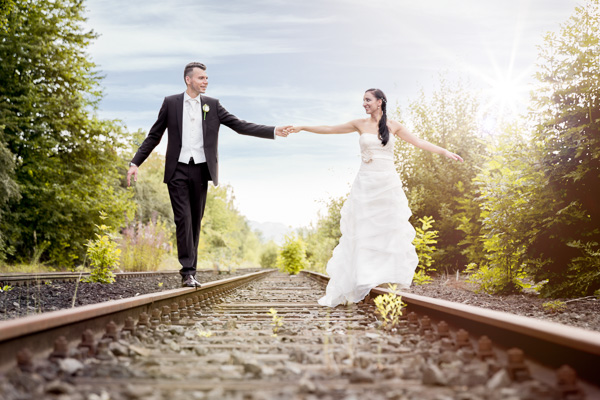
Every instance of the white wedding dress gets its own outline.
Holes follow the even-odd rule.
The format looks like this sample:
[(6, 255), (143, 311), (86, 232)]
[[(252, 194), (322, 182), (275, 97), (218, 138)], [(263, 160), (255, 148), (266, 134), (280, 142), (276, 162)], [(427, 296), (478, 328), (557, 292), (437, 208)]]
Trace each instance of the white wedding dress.
[(348, 302), (356, 303), (363, 299), (371, 289), (383, 283), (394, 283), (406, 288), (411, 284), (415, 270), (418, 264), (418, 259), (413, 243), (415, 230), (408, 220), (411, 214), (400, 179), (395, 169), (393, 152), (395, 136), (391, 135), (387, 145), (383, 147), (377, 134), (363, 133), (359, 139), (362, 161), (359, 171), (352, 186), (350, 193), (341, 210), (341, 218), (340, 227), (342, 236), (327, 265), (326, 271), (330, 278), (326, 291), (326, 295), (317, 301), (320, 305), (332, 307)]

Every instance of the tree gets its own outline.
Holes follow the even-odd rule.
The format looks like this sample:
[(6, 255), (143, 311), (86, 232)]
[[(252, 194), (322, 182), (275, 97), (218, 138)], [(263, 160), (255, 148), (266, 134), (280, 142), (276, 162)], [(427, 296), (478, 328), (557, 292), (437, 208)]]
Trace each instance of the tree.
[(95, 65), (86, 53), (86, 48), (96, 36), (94, 32), (82, 29), (84, 8), (81, 0), (59, 0), (51, 2), (24, 0), (15, 3), (7, 15), (7, 28), (0, 31), (0, 119), (0, 125), (5, 125), (3, 140), (15, 163), (14, 174), (21, 196), (19, 200), (13, 197), (8, 206), (10, 211), (2, 221), (2, 231), (9, 248), (9, 259), (13, 261), (40, 259), (55, 265), (69, 266), (81, 261), (85, 253), (85, 242), (94, 236), (99, 213), (104, 210), (107, 214), (106, 225), (114, 227), (121, 226), (127, 210), (133, 209), (128, 201), (128, 193), (119, 186), (122, 172), (117, 167), (124, 163), (119, 154), (126, 139), (122, 128), (116, 122), (100, 120), (93, 114), (101, 97), (100, 78)]
[(8, 22), (8, 16), (14, 6), (14, 0), (0, 0), (0, 30), (5, 30), (7, 26)]
[[(510, 128), (500, 135), (489, 152), (490, 156), (474, 181), (478, 188), (482, 227), (479, 232), (484, 255), (479, 257), (477, 252), (469, 251), (471, 270), (478, 268), (472, 277), (487, 292), (514, 291), (532, 283), (542, 284), (541, 293), (547, 296), (580, 296), (592, 294), (600, 289), (600, 245), (600, 212), (598, 199), (600, 195), (600, 79), (598, 60), (600, 53), (600, 6), (598, 0), (589, 0), (585, 6), (575, 8), (574, 14), (561, 28), (559, 33), (548, 33), (540, 50), (537, 88), (532, 93), (530, 121), (534, 127), (532, 134), (523, 135), (524, 128)], [(461, 227), (471, 241), (475, 241), (476, 229), (471, 229), (466, 221)]]
[[(7, 204), (11, 201), (17, 201), (20, 197), (18, 185), (14, 180), (14, 176), (15, 164), (13, 156), (4, 143), (3, 138), (3, 127), (0, 127), (0, 227), (2, 224), (3, 216), (6, 211)], [(4, 233), (0, 230), (0, 262), (4, 259), (6, 251), (4, 237)]]
[[(584, 295), (600, 288), (600, 278), (597, 273), (592, 285), (584, 285), (588, 289), (576, 293), (567, 288), (565, 280), (569, 276), (587, 276), (586, 269), (597, 270), (597, 265), (585, 263), (595, 259), (584, 255), (597, 251), (600, 240), (600, 118), (600, 6), (599, 0), (589, 0), (582, 6), (576, 7), (575, 12), (557, 33), (551, 32), (545, 36), (543, 45), (539, 50), (539, 69), (536, 76), (538, 82), (533, 94), (532, 121), (537, 125), (532, 138), (538, 146), (538, 159), (545, 176), (545, 190), (543, 195), (552, 202), (543, 219), (543, 225), (530, 248), (532, 257), (544, 259), (543, 268), (537, 269), (536, 278), (549, 280), (544, 289), (544, 294), (565, 295)], [(572, 270), (574, 263), (579, 266), (576, 271)]]
[[(473, 94), (469, 92), (459, 83), (451, 85), (442, 77), (438, 88), (428, 98), (423, 91), (418, 99), (410, 103), (408, 111), (411, 128), (417, 136), (461, 155), (466, 162), (455, 163), (443, 157), (422, 150), (402, 141), (398, 141), (395, 149), (397, 170), (403, 183), (413, 215), (411, 222), (415, 224), (421, 218), (432, 216), (439, 231), (438, 249), (434, 255), (435, 262), (444, 266), (448, 272), (463, 268), (466, 264), (466, 260), (459, 245), (465, 236), (458, 229), (460, 222), (456, 217), (460, 207), (461, 199), (472, 200), (475, 196), (472, 180), (476, 174), (485, 154), (485, 147), (479, 133), (477, 120), (478, 102)], [(398, 120), (402, 120), (399, 109), (395, 116)]]
[(474, 200), (479, 207), (480, 228), (470, 232), (470, 223), (466, 221), (458, 227), (469, 235), (464, 240), (466, 255), (472, 272), (477, 271), (471, 278), (483, 291), (494, 293), (519, 291), (530, 284), (524, 279), (540, 262), (529, 254), (529, 247), (539, 234), (546, 210), (551, 206), (548, 198), (543, 195), (545, 182), (543, 172), (535, 161), (536, 148), (527, 138), (524, 127), (515, 124), (505, 127), (504, 131), (489, 139), (488, 150), (489, 155), (473, 182), (477, 188), (478, 197)]

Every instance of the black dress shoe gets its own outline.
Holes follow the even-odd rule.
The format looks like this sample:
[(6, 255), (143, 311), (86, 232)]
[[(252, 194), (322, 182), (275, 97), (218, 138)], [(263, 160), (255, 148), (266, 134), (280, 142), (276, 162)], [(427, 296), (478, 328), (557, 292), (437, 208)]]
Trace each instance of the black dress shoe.
[(201, 283), (196, 280), (194, 276), (190, 275), (188, 275), (182, 279), (182, 287), (201, 287)]

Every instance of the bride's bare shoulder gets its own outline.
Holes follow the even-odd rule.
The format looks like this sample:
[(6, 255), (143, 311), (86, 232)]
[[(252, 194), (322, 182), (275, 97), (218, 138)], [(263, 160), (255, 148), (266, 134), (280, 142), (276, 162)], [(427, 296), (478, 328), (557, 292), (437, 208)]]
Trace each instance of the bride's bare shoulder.
[(396, 134), (396, 135), (404, 128), (402, 124), (395, 120), (388, 120), (387, 123), (388, 128), (392, 134)]
[(360, 134), (361, 132), (361, 134), (366, 130), (369, 119), (370, 118), (360, 118), (352, 121), (352, 122), (357, 129)]

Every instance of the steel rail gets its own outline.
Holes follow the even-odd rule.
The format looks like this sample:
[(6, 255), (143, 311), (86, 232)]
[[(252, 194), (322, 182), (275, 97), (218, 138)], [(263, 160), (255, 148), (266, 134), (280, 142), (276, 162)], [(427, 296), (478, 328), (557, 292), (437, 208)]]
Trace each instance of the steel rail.
[(220, 296), (227, 291), (263, 277), (275, 270), (267, 270), (221, 280), (203, 283), (201, 288), (183, 288), (118, 300), (112, 300), (101, 303), (64, 310), (61, 310), (0, 322), (0, 372), (4, 372), (15, 366), (17, 352), (26, 347), (38, 357), (46, 357), (51, 353), (54, 342), (58, 337), (63, 336), (70, 345), (79, 343), (85, 330), (89, 329), (96, 334), (105, 331), (108, 323), (113, 322), (118, 326), (123, 326), (129, 316), (136, 320), (143, 313), (150, 315), (153, 309), (169, 306), (181, 300), (195, 297), (197, 301), (207, 300), (216, 296)]
[[(407, 305), (407, 311), (422, 315), (426, 315), (434, 321), (444, 321), (455, 328), (461, 328), (476, 336), (486, 335), (496, 345), (506, 349), (516, 347), (522, 349), (527, 357), (551, 368), (558, 368), (565, 364), (575, 369), (579, 377), (600, 386), (600, 374), (597, 369), (600, 364), (600, 333), (561, 324), (463, 304), (403, 292), (399, 290), (398, 294)], [(324, 284), (330, 280), (328, 276), (310, 271), (301, 271)], [(389, 293), (388, 289), (378, 287), (371, 290), (367, 301), (379, 295)]]
[[(15, 286), (20, 286), (32, 282), (63, 281), (74, 281), (82, 278), (86, 278), (90, 276), (89, 272), (49, 272), (45, 273), (14, 273), (0, 274), (0, 286), (8, 285)], [(140, 278), (155, 276), (164, 276), (179, 275), (179, 270), (163, 270), (161, 271), (129, 272), (123, 272), (115, 273), (117, 280), (121, 279)], [(214, 274), (214, 270), (199, 270), (197, 274), (202, 274), (207, 273)]]

